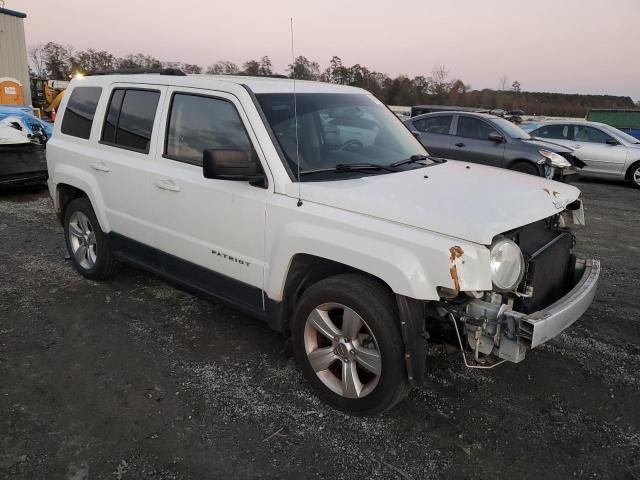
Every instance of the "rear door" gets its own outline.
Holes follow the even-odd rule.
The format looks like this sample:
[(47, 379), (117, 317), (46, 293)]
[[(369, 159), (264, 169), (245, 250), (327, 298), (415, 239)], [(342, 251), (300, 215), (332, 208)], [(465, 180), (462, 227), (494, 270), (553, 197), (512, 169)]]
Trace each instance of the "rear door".
[(419, 133), (421, 142), (427, 149), (429, 153), (437, 157), (450, 158), (451, 142), (451, 131), (453, 115), (437, 115), (435, 116), (419, 119), (412, 121), (414, 131)]
[(575, 149), (574, 154), (587, 164), (583, 171), (604, 174), (609, 174), (618, 175), (623, 173), (627, 156), (627, 149), (608, 134), (602, 130), (593, 126), (574, 124), (574, 129), (573, 140), (569, 146)]
[(167, 87), (159, 85), (112, 84), (105, 92), (108, 100), (97, 114), (101, 119), (99, 138), (87, 166), (97, 179), (105, 206), (105, 213), (112, 231), (151, 246), (158, 246), (157, 239), (147, 226), (149, 212), (155, 208), (150, 199), (149, 174), (155, 162), (155, 144), (153, 140), (158, 133), (159, 117), (157, 113), (162, 105)]
[(449, 158), (465, 161), (500, 167), (504, 167), (504, 159), (505, 143), (495, 141), (488, 138), (491, 133), (502, 134), (487, 121), (474, 117), (463, 115), (457, 115), (456, 133), (452, 140), (451, 152)]

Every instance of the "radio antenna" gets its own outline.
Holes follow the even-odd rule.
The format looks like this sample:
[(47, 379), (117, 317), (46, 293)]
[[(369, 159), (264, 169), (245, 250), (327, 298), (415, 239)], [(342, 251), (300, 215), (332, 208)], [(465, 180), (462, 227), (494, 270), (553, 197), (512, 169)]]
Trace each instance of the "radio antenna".
[(293, 19), (291, 16), (290, 20), (291, 42), (292, 73), (293, 84), (294, 116), (295, 127), (296, 147), (296, 160), (297, 172), (298, 194), (297, 206), (300, 207), (303, 203), (301, 199), (300, 166), (299, 139), (297, 109), (296, 75), (295, 65), (294, 38)]

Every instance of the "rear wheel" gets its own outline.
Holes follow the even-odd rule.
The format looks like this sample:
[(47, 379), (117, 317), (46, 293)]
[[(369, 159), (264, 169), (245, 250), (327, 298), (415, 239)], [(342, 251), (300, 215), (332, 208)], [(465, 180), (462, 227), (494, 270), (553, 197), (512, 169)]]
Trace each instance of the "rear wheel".
[(396, 306), (392, 294), (383, 286), (374, 280), (359, 275), (343, 274), (322, 280), (308, 289), (302, 296), (296, 309), (292, 327), (293, 347), (296, 358), (305, 376), (320, 397), (337, 409), (356, 415), (372, 415), (388, 409), (405, 397), (408, 390), (407, 378), (403, 358), (404, 346), (400, 332)]
[(533, 175), (540, 176), (540, 172), (538, 166), (530, 162), (524, 161), (517, 161), (509, 168), (514, 171)]
[(640, 162), (635, 162), (629, 169), (627, 173), (627, 180), (636, 188), (640, 188)]
[(64, 232), (67, 249), (73, 264), (77, 271), (87, 278), (95, 280), (108, 278), (112, 272), (114, 262), (106, 236), (101, 229), (88, 198), (83, 197), (74, 199), (65, 209), (64, 220)]

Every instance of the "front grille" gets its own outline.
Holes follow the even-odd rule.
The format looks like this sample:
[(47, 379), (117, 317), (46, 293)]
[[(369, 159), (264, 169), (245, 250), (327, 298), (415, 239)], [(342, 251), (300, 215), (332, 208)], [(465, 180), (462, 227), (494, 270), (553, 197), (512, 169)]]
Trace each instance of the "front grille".
[(531, 313), (546, 307), (560, 298), (568, 291), (572, 272), (573, 257), (570, 252), (574, 242), (573, 236), (569, 231), (559, 232), (550, 242), (531, 254), (530, 258), (527, 264), (527, 269), (523, 285), (524, 289), (532, 288), (532, 297), (521, 298), (517, 310), (523, 313)]

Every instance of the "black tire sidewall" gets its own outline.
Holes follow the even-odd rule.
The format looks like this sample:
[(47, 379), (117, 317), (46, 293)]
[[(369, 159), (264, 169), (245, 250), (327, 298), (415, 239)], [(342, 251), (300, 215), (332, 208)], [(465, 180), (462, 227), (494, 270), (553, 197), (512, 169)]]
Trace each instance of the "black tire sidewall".
[(510, 169), (517, 172), (532, 175), (541, 176), (540, 170), (538, 166), (530, 162), (524, 161), (518, 161), (513, 164)]
[[(404, 346), (399, 328), (399, 323), (395, 307), (389, 297), (393, 298), (383, 287), (368, 279), (354, 275), (339, 275), (321, 281), (309, 288), (303, 295), (296, 308), (292, 327), (292, 342), (296, 359), (305, 376), (320, 398), (336, 408), (345, 412), (357, 415), (370, 415), (379, 413), (391, 407), (405, 396), (407, 383), (406, 370), (404, 364)], [(322, 304), (331, 302), (340, 303), (356, 311), (364, 320), (374, 335), (381, 355), (382, 370), (378, 383), (372, 392), (360, 399), (349, 399), (335, 393), (323, 384), (312, 368), (308, 360), (304, 345), (304, 332), (306, 320), (313, 309)]]
[[(78, 272), (87, 278), (96, 280), (104, 278), (111, 270), (111, 266), (112, 262), (111, 253), (106, 236), (102, 230), (88, 198), (84, 197), (72, 200), (65, 209), (63, 227), (66, 247), (71, 261)], [(74, 212), (79, 212), (83, 213), (88, 217), (94, 232), (96, 239), (97, 253), (95, 265), (89, 269), (82, 267), (77, 261), (73, 253), (70, 241), (69, 227), (69, 223), (71, 216)]]
[(635, 162), (637, 163), (632, 164), (629, 170), (627, 175), (627, 179), (631, 185), (635, 188), (640, 188), (640, 185), (639, 185), (635, 182), (633, 178), (636, 171), (640, 170), (640, 162)]

